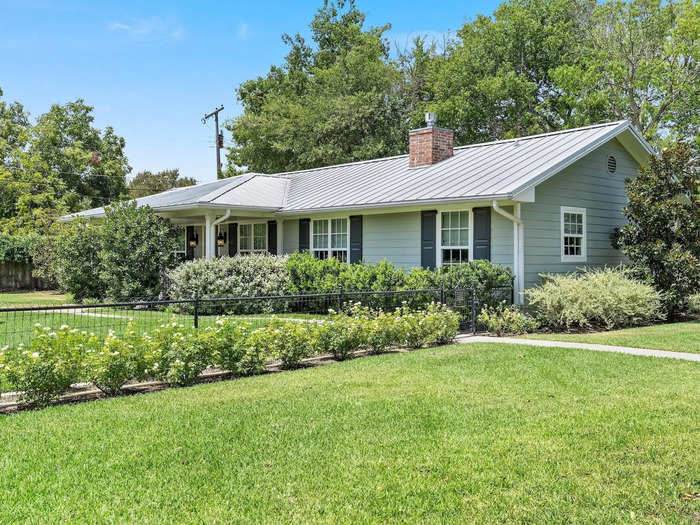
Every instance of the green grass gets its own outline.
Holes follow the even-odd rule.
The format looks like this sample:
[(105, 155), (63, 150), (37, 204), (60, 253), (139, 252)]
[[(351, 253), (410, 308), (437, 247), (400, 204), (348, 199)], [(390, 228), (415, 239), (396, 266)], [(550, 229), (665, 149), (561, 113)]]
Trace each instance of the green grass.
[(0, 419), (0, 523), (118, 522), (123, 523), (344, 522), (504, 523), (695, 523), (700, 515), (700, 500), (686, 501), (680, 495), (700, 491), (700, 429), (697, 412), (700, 401), (700, 370), (696, 363), (613, 354), (488, 343), (452, 346), (355, 360), (328, 366), (23, 413)]
[(609, 345), (674, 351), (681, 352), (700, 353), (700, 321), (689, 321), (691, 322), (673, 323), (626, 329), (610, 331), (579, 334), (560, 333), (544, 334), (532, 334), (521, 336), (525, 338), (552, 340), (569, 342), (580, 342)]
[(35, 291), (33, 292), (4, 292), (0, 293), (0, 308), (26, 306), (41, 306), (62, 304), (66, 304), (69, 300), (68, 296), (55, 291)]
[[(20, 343), (29, 344), (33, 338), (36, 323), (55, 329), (63, 325), (105, 336), (111, 329), (120, 336), (130, 324), (139, 332), (152, 331), (164, 323), (175, 319), (186, 326), (194, 326), (194, 315), (175, 313), (164, 311), (134, 310), (114, 308), (99, 308), (85, 306), (67, 310), (60, 310), (13, 312), (0, 312), (0, 346), (8, 345), (16, 346)], [(257, 326), (263, 326), (269, 323), (273, 314), (258, 314), (254, 315), (239, 315), (240, 320), (248, 320)], [(283, 313), (276, 316), (282, 318), (305, 319), (323, 318), (323, 315)], [(200, 315), (199, 326), (203, 328), (214, 324), (218, 316), (214, 315)]]

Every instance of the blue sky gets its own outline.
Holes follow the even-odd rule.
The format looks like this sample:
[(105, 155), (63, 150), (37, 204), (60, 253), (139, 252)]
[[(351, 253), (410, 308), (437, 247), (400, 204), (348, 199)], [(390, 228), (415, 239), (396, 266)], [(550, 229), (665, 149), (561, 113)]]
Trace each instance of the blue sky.
[[(134, 171), (179, 168), (182, 174), (203, 181), (215, 179), (213, 124), (202, 126), (201, 116), (220, 104), (224, 105), (223, 118), (232, 118), (241, 111), (235, 97), (235, 88), (243, 81), (266, 73), (271, 64), (279, 64), (287, 52), (279, 37), (283, 32), (308, 34), (308, 24), (323, 0), (290, 2), (276, 1), (195, 2), (159, 1), (138, 2), (0, 1), (0, 84), (6, 100), (19, 100), (35, 116), (46, 111), (51, 104), (82, 98), (95, 108), (96, 126), (112, 125), (127, 141), (127, 154)], [(436, 35), (455, 30), (479, 13), (490, 14), (499, 2), (482, 0), (471, 2), (451, 0), (430, 3), (392, 0), (379, 2), (358, 0), (358, 7), (367, 13), (369, 25), (392, 24), (390, 39), (404, 44), (416, 33)]]

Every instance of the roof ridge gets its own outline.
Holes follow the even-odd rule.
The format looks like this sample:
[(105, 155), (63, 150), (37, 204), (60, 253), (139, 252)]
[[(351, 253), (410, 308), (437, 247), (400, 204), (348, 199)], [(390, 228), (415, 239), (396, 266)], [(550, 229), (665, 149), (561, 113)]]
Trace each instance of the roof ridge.
[(621, 124), (630, 122), (627, 118), (622, 120), (595, 124), (586, 126), (555, 131), (506, 139), (464, 145), (455, 147), (454, 149), (462, 149), (507, 143), (544, 137), (564, 134), (598, 128), (607, 127), (615, 127)]

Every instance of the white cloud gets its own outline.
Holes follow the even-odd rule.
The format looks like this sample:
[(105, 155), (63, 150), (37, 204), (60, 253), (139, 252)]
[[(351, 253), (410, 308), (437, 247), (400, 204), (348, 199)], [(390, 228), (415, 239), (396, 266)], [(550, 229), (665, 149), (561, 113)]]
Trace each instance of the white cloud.
[(239, 39), (243, 40), (247, 40), (251, 35), (250, 28), (249, 30), (248, 24), (244, 23), (240, 23), (237, 30), (237, 35)]
[(168, 19), (164, 19), (157, 17), (149, 18), (135, 18), (128, 21), (116, 21), (109, 24), (108, 28), (110, 31), (123, 33), (133, 38), (143, 40), (160, 40), (164, 39), (175, 40), (181, 39), (185, 33), (184, 29), (180, 23), (175, 20)]

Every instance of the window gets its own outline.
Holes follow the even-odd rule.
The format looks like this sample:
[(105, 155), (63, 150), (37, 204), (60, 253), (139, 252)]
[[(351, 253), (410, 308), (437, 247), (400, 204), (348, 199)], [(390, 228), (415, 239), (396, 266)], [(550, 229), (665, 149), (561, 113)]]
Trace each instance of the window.
[(254, 224), (239, 224), (239, 248), (238, 252), (241, 254), (255, 253), (259, 253), (267, 251), (267, 223), (256, 223)]
[(349, 243), (348, 222), (347, 218), (337, 218), (333, 219), (312, 220), (312, 253), (315, 258), (324, 259), (334, 257), (342, 262), (347, 262), (348, 258), (348, 247)]
[(469, 223), (469, 211), (455, 211), (441, 213), (441, 252), (443, 265), (458, 265), (469, 261), (470, 232)]
[(179, 259), (179, 260), (184, 261), (186, 258), (187, 249), (186, 242), (186, 229), (182, 227), (177, 230), (177, 247), (175, 253)]
[(561, 207), (561, 258), (563, 262), (581, 262), (586, 260), (586, 230), (585, 209), (581, 208)]

